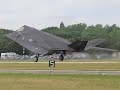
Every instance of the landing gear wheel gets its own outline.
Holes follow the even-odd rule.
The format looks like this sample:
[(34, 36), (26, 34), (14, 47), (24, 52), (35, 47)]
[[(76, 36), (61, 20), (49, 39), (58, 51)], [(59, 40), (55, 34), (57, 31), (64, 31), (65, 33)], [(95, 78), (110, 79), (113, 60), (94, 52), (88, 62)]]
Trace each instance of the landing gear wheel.
[(64, 60), (64, 56), (62, 55), (60, 55), (59, 58), (60, 61), (63, 61)]
[(36, 55), (35, 58), (33, 60), (34, 62), (38, 62), (38, 57)]

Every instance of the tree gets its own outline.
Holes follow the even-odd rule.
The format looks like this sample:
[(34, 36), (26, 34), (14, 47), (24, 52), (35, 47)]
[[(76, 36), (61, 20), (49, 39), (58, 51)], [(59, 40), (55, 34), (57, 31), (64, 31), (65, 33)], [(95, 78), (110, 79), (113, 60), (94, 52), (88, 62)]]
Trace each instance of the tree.
[(63, 22), (60, 23), (60, 28), (65, 28), (65, 26)]
[(103, 38), (105, 39), (108, 35), (108, 32), (103, 29), (105, 28), (101, 27), (103, 26), (99, 24), (95, 26), (90, 26), (85, 30), (82, 32), (82, 38), (85, 39), (90, 40), (90, 39)]
[[(89, 26), (86, 25), (88, 24), (82, 23), (70, 25), (66, 27), (65, 27), (63, 22), (61, 22), (60, 27), (61, 28), (55, 27), (50, 27), (43, 29), (42, 30), (42, 31), (58, 36), (68, 40), (72, 42), (73, 42), (79, 39), (80, 40), (89, 40), (99, 38), (107, 39), (106, 40), (103, 44), (101, 44), (102, 47), (111, 48), (115, 49), (120, 50), (120, 28), (115, 24), (114, 24), (111, 26), (107, 25), (103, 27), (102, 24), (93, 25)], [(23, 47), (11, 40), (6, 38), (4, 35), (10, 33), (14, 31), (4, 29), (0, 29), (0, 53), (5, 52), (15, 52), (19, 54), (22, 54)], [(27, 50), (26, 53), (27, 54), (28, 54), (31, 52)]]

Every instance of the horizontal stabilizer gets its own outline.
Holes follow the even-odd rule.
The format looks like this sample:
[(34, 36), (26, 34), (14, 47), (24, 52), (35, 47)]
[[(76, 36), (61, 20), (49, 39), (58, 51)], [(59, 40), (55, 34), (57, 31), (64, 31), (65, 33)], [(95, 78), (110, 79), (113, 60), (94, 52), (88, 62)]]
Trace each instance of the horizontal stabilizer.
[(73, 44), (68, 45), (69, 47), (76, 50), (77, 51), (83, 51), (84, 50), (86, 46), (88, 41), (80, 41), (78, 40), (72, 43)]

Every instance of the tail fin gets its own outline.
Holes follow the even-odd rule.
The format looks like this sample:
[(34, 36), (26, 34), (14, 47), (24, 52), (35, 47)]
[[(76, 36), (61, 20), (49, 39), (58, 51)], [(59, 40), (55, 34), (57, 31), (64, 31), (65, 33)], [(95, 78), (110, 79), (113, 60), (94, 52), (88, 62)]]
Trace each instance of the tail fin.
[(68, 46), (76, 50), (77, 51), (83, 51), (84, 50), (86, 46), (88, 41), (80, 41), (78, 40), (69, 45)]
[(94, 39), (89, 41), (88, 40), (87, 46), (86, 44), (85, 50), (88, 50), (104, 42), (106, 40), (104, 39)]

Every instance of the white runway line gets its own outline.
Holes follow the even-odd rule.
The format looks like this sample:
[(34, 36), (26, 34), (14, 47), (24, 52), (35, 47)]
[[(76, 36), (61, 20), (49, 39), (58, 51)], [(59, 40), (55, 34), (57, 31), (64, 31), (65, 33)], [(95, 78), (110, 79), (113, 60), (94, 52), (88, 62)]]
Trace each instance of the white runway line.
[(84, 71), (86, 70), (0, 70), (0, 73), (27, 73), (40, 74), (90, 74), (103, 75), (120, 75), (120, 71), (100, 71), (88, 70)]
[[(94, 63), (92, 64), (101, 63), (101, 64), (104, 63), (102, 64), (107, 63), (120, 63), (120, 62), (57, 62), (55, 63), (62, 64), (62, 63), (65, 64), (63, 63), (68, 64), (74, 64), (75, 63), (76, 64), (81, 63), (79, 64), (83, 64), (92, 63), (90, 64)], [(9, 63), (14, 64), (20, 64), (18, 63), (23, 64), (21, 63), (25, 64), (23, 63), (28, 64), (26, 63), (31, 64), (37, 64), (48, 63), (50, 62), (0, 62), (0, 64), (5, 63), (11, 64)]]

